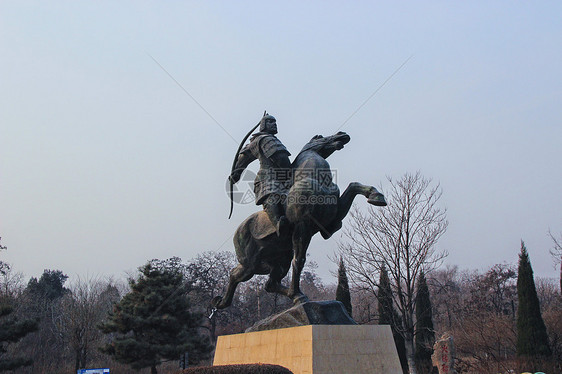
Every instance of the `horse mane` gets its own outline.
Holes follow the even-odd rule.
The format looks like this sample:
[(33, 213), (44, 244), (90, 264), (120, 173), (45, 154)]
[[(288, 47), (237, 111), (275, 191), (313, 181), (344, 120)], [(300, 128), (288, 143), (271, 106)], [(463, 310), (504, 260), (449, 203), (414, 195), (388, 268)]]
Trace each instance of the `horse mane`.
[(312, 138), (309, 142), (304, 145), (300, 152), (299, 152), (295, 158), (295, 163), (301, 154), (302, 154), (307, 151), (312, 150), (314, 149), (312, 148), (318, 148), (324, 144), (320, 142), (317, 140), (325, 138), (321, 135), (316, 135), (312, 137)]

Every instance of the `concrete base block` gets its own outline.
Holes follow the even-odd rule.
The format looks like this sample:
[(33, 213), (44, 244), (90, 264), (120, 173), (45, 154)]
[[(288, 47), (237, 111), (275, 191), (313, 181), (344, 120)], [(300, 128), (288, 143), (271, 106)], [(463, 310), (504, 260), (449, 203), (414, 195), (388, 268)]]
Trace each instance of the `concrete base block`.
[(297, 374), (305, 373), (324, 374), (332, 373), (337, 374), (362, 374), (366, 373), (381, 374), (401, 374), (402, 370), (390, 327), (385, 325), (310, 325), (305, 326), (221, 336), (218, 338), (213, 365), (220, 365), (258, 363), (278, 364), (285, 367)]

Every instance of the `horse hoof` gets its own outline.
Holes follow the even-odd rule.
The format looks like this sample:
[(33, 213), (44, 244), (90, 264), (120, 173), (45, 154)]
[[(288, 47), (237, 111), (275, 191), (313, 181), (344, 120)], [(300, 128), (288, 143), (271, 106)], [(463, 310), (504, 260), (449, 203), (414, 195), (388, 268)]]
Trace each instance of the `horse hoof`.
[(374, 192), (369, 196), (367, 201), (371, 204), (377, 206), (387, 206), (387, 203), (384, 197), (384, 195), (378, 192)]
[(302, 294), (299, 295), (294, 297), (293, 298), (293, 304), (296, 305), (302, 304), (309, 301), (308, 297), (306, 295)]

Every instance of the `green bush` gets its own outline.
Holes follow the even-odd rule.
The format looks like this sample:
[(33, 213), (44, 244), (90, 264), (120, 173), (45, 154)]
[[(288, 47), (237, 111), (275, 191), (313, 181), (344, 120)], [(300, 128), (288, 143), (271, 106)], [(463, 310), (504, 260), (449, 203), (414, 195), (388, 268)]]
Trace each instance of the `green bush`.
[(263, 364), (240, 364), (238, 365), (227, 365), (219, 366), (199, 367), (191, 368), (178, 372), (178, 374), (293, 374), (290, 370), (279, 365)]

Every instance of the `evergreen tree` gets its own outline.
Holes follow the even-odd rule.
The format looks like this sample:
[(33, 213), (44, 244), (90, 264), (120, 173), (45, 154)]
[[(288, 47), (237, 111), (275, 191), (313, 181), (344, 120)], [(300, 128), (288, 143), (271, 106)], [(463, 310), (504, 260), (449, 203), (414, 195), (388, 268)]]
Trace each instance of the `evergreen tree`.
[(38, 327), (38, 323), (33, 320), (26, 320), (20, 321), (16, 318), (10, 316), (13, 311), (13, 308), (7, 305), (0, 305), (0, 372), (3, 371), (13, 370), (19, 367), (30, 365), (33, 360), (20, 357), (4, 357), (4, 355), (7, 351), (7, 343), (15, 343), (31, 332), (36, 331)]
[(552, 353), (549, 344), (546, 328), (541, 314), (539, 302), (534, 282), (533, 272), (527, 251), (523, 241), (521, 241), (521, 251), (519, 256), (519, 260), (517, 284), (518, 302), (517, 319), (517, 340), (516, 347), (517, 355), (530, 357), (539, 356), (551, 356)]
[(418, 280), (416, 300), (416, 325), (415, 346), (416, 344), (415, 358), (419, 373), (430, 373), (432, 369), (432, 365), (431, 356), (433, 352), (433, 345), (435, 341), (435, 335), (432, 317), (432, 309), (429, 292), (426, 279), (423, 271), (422, 271)]
[(379, 325), (390, 325), (401, 364), (404, 373), (408, 373), (408, 364), (404, 339), (400, 331), (402, 321), (399, 315), (393, 305), (393, 294), (387, 269), (383, 264), (381, 269), (379, 281), (377, 298), (378, 302)]
[(350, 291), (349, 286), (348, 279), (344, 262), (342, 257), (340, 257), (338, 272), (338, 282), (336, 292), (336, 300), (342, 302), (347, 311), (350, 316), (352, 316), (352, 308)]
[(380, 274), (378, 289), (378, 296), (377, 298), (378, 302), (379, 324), (384, 325), (394, 325), (393, 310), (394, 312), (393, 303), (393, 298), (391, 286), (386, 267), (383, 264)]
[(70, 291), (64, 287), (64, 284), (68, 278), (62, 271), (45, 269), (38, 281), (37, 278), (33, 277), (29, 280), (26, 290), (28, 292), (35, 298), (45, 299), (47, 301), (52, 301), (61, 297)]
[(99, 326), (104, 333), (116, 333), (111, 342), (100, 349), (113, 357), (118, 361), (128, 364), (135, 369), (150, 367), (152, 374), (157, 374), (156, 367), (165, 359), (179, 359), (182, 353), (189, 352), (189, 359), (192, 364), (206, 357), (212, 348), (205, 337), (199, 335), (197, 330), (201, 323), (201, 315), (191, 312), (180, 258), (175, 257), (164, 261), (154, 260), (139, 268), (140, 274), (138, 278), (129, 280), (131, 291), (123, 297), (121, 301), (115, 305), (114, 310), (109, 316), (108, 321)]
[(32, 277), (25, 288), (22, 299), (21, 308), (25, 314), (39, 322), (37, 333), (24, 338), (20, 345), (21, 350), (29, 356), (33, 356), (32, 372), (50, 372), (55, 370), (60, 364), (66, 360), (65, 353), (67, 345), (60, 321), (63, 314), (61, 304), (63, 297), (70, 292), (64, 285), (68, 277), (60, 270), (53, 270), (45, 269), (39, 279)]
[[(31, 332), (36, 331), (38, 327), (38, 323), (33, 320), (26, 320), (20, 321), (11, 315), (14, 309), (4, 301), (6, 295), (0, 295), (0, 326), (0, 372), (4, 371), (13, 370), (19, 367), (30, 365), (33, 360), (15, 356), (6, 357), (8, 343), (15, 343)], [(10, 268), (7, 263), (0, 261), (0, 274), (5, 275)], [(0, 250), (6, 250), (5, 246), (0, 245)]]

